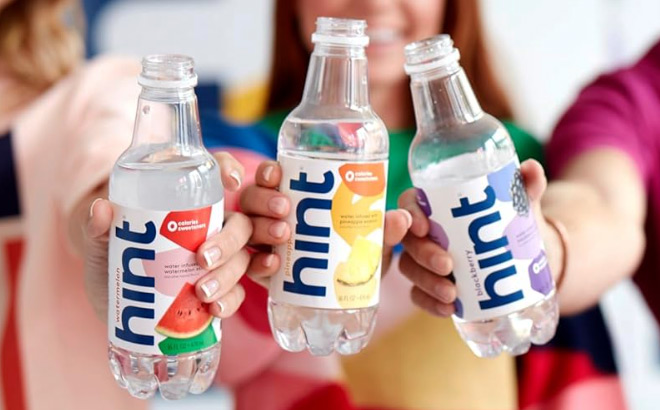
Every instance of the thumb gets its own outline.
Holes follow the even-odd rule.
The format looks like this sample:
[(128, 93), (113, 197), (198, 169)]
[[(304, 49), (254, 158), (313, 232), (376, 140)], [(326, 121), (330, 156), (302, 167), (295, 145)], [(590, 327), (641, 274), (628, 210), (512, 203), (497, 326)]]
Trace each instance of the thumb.
[(90, 207), (89, 218), (85, 227), (85, 236), (84, 245), (85, 289), (89, 300), (99, 318), (104, 321), (107, 319), (107, 304), (108, 296), (107, 292), (108, 280), (108, 233), (112, 222), (113, 214), (113, 210), (108, 200), (98, 198), (94, 201)]
[(520, 169), (529, 199), (533, 203), (538, 203), (546, 190), (547, 185), (547, 181), (544, 170), (538, 161), (534, 160), (527, 160), (522, 163)]
[(89, 218), (87, 222), (86, 231), (86, 237), (87, 241), (94, 241), (105, 237), (106, 239), (113, 217), (113, 211), (109, 201), (104, 199), (98, 198), (90, 206)]
[(385, 216), (384, 236), (383, 257), (383, 265), (382, 270), (383, 274), (387, 272), (391, 262), (393, 250), (394, 247), (401, 242), (412, 224), (413, 218), (409, 211), (405, 209), (389, 210)]

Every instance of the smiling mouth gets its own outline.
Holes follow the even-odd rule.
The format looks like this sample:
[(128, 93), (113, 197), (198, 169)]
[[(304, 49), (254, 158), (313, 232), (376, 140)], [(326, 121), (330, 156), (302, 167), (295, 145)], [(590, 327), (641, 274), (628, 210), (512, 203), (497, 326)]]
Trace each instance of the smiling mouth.
[(399, 42), (402, 38), (400, 31), (394, 29), (384, 28), (375, 28), (371, 29), (367, 29), (367, 33), (370, 39), (370, 45), (390, 45), (394, 43)]

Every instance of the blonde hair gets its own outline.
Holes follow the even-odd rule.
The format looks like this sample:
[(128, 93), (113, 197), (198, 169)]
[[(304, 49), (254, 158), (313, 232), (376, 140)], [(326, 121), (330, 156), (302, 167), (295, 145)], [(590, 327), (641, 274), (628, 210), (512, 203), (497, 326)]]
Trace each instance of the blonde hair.
[(72, 24), (67, 24), (64, 13), (69, 11), (72, 22), (80, 17), (78, 0), (12, 0), (0, 13), (0, 61), (11, 76), (21, 84), (22, 88), (36, 94), (44, 91), (75, 68), (81, 60), (83, 48), (80, 34)]

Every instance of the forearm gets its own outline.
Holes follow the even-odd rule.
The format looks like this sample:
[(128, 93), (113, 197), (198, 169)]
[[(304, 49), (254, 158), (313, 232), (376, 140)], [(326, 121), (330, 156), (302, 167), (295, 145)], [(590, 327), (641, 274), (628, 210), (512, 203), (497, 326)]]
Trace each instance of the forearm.
[(542, 202), (543, 214), (555, 219), (565, 226), (567, 233), (567, 253), (566, 266), (562, 266), (563, 255), (559, 255), (564, 251), (556, 232), (547, 228), (546, 240), (550, 249), (555, 249), (554, 255), (550, 252), (551, 267), (557, 275), (563, 269), (563, 277), (559, 293), (561, 314), (570, 314), (577, 313), (597, 303), (601, 296), (611, 287), (622, 279), (632, 276), (641, 261), (645, 245), (645, 239), (642, 222), (636, 216), (621, 211), (605, 194), (589, 183), (571, 180), (560, 180), (550, 184)]

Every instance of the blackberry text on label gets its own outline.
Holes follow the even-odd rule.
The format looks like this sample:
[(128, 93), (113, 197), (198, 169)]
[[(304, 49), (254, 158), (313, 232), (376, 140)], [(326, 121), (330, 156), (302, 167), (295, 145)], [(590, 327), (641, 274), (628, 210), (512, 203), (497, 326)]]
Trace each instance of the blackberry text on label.
[[(496, 308), (516, 302), (524, 298), (523, 291), (518, 290), (505, 295), (498, 294), (495, 288), (498, 281), (517, 274), (513, 256), (507, 248), (509, 244), (506, 235), (487, 241), (481, 238), (481, 229), (491, 224), (497, 224), (501, 219), (500, 212), (494, 208), (496, 201), (495, 191), (491, 186), (487, 186), (483, 191), (486, 196), (483, 200), (471, 203), (469, 198), (465, 197), (460, 198), (460, 206), (451, 209), (453, 218), (460, 218), (472, 216), (475, 218), (469, 223), (468, 232), (469, 236), (474, 246), (474, 252), (478, 259), (479, 268), (487, 271), (484, 282), (484, 290), (489, 299), (479, 301), (480, 308), (484, 310)], [(479, 258), (479, 256), (493, 251), (500, 251), (497, 255)]]

